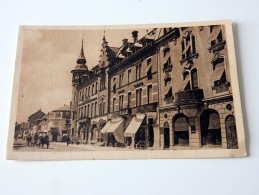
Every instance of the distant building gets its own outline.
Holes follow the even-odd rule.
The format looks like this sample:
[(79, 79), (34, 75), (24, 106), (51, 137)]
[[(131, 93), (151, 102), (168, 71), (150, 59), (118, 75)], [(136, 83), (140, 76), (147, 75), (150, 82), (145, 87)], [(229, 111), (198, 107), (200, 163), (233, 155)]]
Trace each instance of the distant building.
[(40, 110), (42, 109), (39, 109), (39, 110), (28, 117), (28, 124), (29, 128), (37, 124), (37, 120), (43, 118), (41, 117), (45, 116), (45, 113)]
[(36, 133), (40, 134), (41, 133), (48, 133), (49, 135), (50, 141), (61, 141), (70, 133), (69, 131), (71, 123), (70, 117), (71, 119), (71, 113), (70, 106), (64, 105), (64, 106), (54, 110), (50, 112), (40, 119), (39, 119), (37, 124), (36, 127)]
[(23, 136), (27, 136), (27, 135), (36, 133), (37, 132), (37, 128), (38, 120), (42, 118), (44, 115), (45, 117), (45, 113), (40, 110), (42, 109), (39, 109), (39, 110), (28, 117), (28, 119), (27, 123), (23, 123), (23, 126), (26, 127), (25, 132), (24, 130)]
[(126, 144), (132, 147), (152, 147), (158, 149), (175, 148), (179, 149), (209, 147), (238, 148), (238, 142), (236, 132), (235, 117), (231, 84), (225, 31), (224, 26), (202, 26), (198, 27), (178, 28), (155, 28), (139, 39), (137, 30), (132, 32), (132, 40), (123, 39), (121, 48), (109, 47), (104, 36), (99, 64), (89, 70), (87, 66), (82, 43), (81, 51), (75, 67), (71, 72), (73, 76), (72, 81), (72, 96), (71, 109), (72, 113), (71, 134), (88, 143), (102, 140), (108, 145), (117, 145)]

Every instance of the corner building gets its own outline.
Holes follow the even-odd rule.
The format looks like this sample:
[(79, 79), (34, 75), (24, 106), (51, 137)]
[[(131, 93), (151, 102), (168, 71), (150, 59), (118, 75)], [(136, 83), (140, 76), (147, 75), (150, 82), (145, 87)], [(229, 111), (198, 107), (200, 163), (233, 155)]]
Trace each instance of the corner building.
[(159, 109), (161, 144), (164, 148), (184, 148), (195, 147), (193, 148), (208, 147), (237, 148), (238, 147), (236, 131), (232, 90), (230, 81), (229, 64), (227, 50), (226, 38), (224, 26), (199, 26), (201, 27), (174, 28), (163, 36), (173, 37), (175, 38), (163, 39), (158, 45), (158, 60), (160, 88), (159, 105)]

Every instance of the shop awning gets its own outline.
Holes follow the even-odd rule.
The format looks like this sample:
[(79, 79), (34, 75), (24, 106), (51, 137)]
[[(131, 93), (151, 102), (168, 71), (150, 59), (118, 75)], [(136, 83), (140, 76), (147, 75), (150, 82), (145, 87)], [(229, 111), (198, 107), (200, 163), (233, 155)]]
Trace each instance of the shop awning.
[(209, 116), (209, 122), (208, 129), (210, 130), (214, 129), (218, 129), (222, 128), (220, 126), (220, 119), (218, 114), (216, 113), (211, 113)]
[(210, 77), (210, 81), (216, 81), (220, 80), (225, 70), (224, 67), (224, 63), (223, 63), (216, 65), (216, 67), (212, 74), (211, 79)]
[(169, 51), (164, 58), (162, 62), (162, 64), (163, 66), (166, 62), (167, 64), (168, 59), (169, 61), (170, 56)]
[(101, 133), (104, 133), (102, 134), (106, 133), (106, 132), (109, 128), (111, 124), (111, 121), (108, 121), (105, 126), (101, 129)]
[(219, 27), (215, 27), (211, 33), (207, 41), (209, 43), (214, 40), (216, 40), (221, 30), (221, 29), (220, 25)]
[(188, 131), (189, 127), (188, 129), (188, 125), (187, 118), (185, 117), (180, 117), (177, 119), (176, 120), (174, 124), (174, 130), (177, 131)]
[(142, 123), (145, 117), (145, 114), (136, 114), (138, 115), (134, 116), (129, 125), (124, 133), (125, 138), (126, 137), (130, 137), (134, 136), (137, 131)]
[(172, 94), (172, 86), (169, 84), (168, 83), (164, 89), (164, 96), (168, 96), (170, 91), (171, 91)]
[(113, 120), (110, 121), (110, 125), (108, 129), (107, 128), (106, 133), (113, 133), (114, 136), (116, 140), (117, 141), (121, 143), (124, 143), (123, 127), (123, 123), (125, 121), (121, 118)]

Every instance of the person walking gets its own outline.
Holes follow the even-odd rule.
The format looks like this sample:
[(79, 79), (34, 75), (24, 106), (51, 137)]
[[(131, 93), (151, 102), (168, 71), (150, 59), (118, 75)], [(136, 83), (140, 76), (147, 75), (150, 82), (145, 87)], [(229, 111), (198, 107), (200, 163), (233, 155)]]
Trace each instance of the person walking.
[(66, 139), (67, 145), (68, 147), (70, 140), (69, 136), (68, 135)]

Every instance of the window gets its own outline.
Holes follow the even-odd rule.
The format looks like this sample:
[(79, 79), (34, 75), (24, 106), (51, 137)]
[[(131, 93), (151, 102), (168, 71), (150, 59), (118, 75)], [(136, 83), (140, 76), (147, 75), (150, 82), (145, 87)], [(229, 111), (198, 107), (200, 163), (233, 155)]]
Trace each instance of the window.
[(229, 84), (227, 81), (225, 70), (225, 67), (224, 56), (221, 56), (213, 62), (213, 72), (210, 80), (212, 81), (212, 88), (214, 91), (215, 89), (217, 93), (219, 92), (223, 92), (228, 90)]
[(183, 78), (182, 89), (185, 90), (197, 89), (198, 87), (198, 80), (197, 69), (195, 68), (190, 69), (192, 70), (187, 70), (183, 72)]
[(82, 94), (82, 100), (83, 102), (85, 98), (84, 95), (85, 97), (84, 91), (83, 89)]
[(136, 106), (141, 106), (142, 94), (142, 89), (137, 89), (136, 92)]
[(164, 47), (163, 50), (164, 57), (167, 57), (165, 56), (169, 55), (170, 49), (169, 45), (168, 45)]
[(74, 93), (74, 102), (78, 101), (76, 100), (77, 98), (76, 97), (76, 93)]
[(124, 73), (121, 73), (119, 76), (119, 87), (121, 87), (123, 85)]
[(191, 70), (191, 79), (192, 89), (197, 89), (198, 87), (198, 82), (197, 69), (195, 68)]
[(112, 89), (114, 94), (116, 91), (116, 77), (114, 77), (113, 80), (113, 88)]
[(90, 85), (88, 88), (88, 97), (90, 97)]
[(182, 59), (185, 59), (190, 58), (194, 55), (196, 54), (195, 36), (193, 35), (189, 32), (187, 32), (185, 37), (183, 37), (182, 44)]
[(215, 46), (217, 44), (222, 42), (223, 40), (222, 31), (220, 26), (211, 26), (210, 29), (211, 34), (210, 35), (211, 47)]
[(103, 114), (102, 111), (102, 102), (100, 102), (99, 107), (99, 114), (102, 115)]
[(148, 98), (147, 96), (148, 101), (147, 99), (148, 103), (147, 101), (148, 104), (152, 102), (152, 85), (148, 85), (147, 88), (147, 92)]
[(79, 99), (81, 102), (81, 91), (79, 91)]
[(96, 83), (95, 87), (96, 85), (95, 92), (96, 94), (98, 91), (98, 82), (96, 82)]
[(93, 110), (94, 112), (94, 103), (92, 103), (91, 106), (91, 117), (95, 116), (94, 115)]
[(115, 111), (115, 109), (116, 97), (113, 98), (113, 102), (112, 107), (114, 113)]
[(129, 92), (128, 95), (128, 108), (131, 108), (131, 92)]
[(119, 110), (123, 109), (123, 107), (124, 95), (120, 95), (122, 96), (119, 96)]
[(87, 91), (87, 87), (85, 90), (85, 96), (86, 98), (88, 94)]
[(96, 85), (92, 84), (92, 95), (95, 94), (94, 88), (95, 86)]
[(86, 114), (87, 106), (85, 104), (84, 111), (84, 116), (86, 116)]
[(149, 80), (153, 79), (152, 78), (152, 62), (150, 57), (148, 60), (147, 58), (147, 67), (146, 69), (147, 71), (146, 70), (148, 79)]
[(131, 77), (131, 69), (128, 69), (128, 83), (130, 83)]
[(90, 117), (89, 113), (90, 109), (90, 104), (88, 104), (87, 109), (87, 116)]
[(143, 65), (139, 64), (137, 65), (136, 66), (136, 80), (140, 79), (141, 77), (141, 66)]
[(100, 100), (99, 111), (100, 114), (104, 114), (105, 106), (105, 98), (102, 97)]
[(105, 77), (101, 77), (100, 86), (100, 90), (106, 89), (105, 88)]

